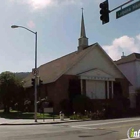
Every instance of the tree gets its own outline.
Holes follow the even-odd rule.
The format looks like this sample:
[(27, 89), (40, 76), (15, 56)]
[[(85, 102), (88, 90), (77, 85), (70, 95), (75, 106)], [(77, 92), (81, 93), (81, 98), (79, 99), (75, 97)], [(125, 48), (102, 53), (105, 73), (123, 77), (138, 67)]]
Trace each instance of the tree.
[(7, 112), (8, 113), (10, 109), (10, 107), (14, 106), (12, 105), (16, 103), (19, 98), (19, 95), (17, 94), (21, 93), (22, 88), (22, 84), (20, 80), (15, 77), (15, 76), (16, 75), (11, 72), (5, 71), (7, 72), (2, 72), (0, 75), (0, 100), (2, 104), (3, 102), (4, 108), (4, 112)]

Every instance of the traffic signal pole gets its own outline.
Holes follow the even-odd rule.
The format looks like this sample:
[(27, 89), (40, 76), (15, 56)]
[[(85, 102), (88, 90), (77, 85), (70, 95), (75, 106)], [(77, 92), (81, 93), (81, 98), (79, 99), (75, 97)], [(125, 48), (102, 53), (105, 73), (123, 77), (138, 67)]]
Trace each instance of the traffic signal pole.
[(121, 8), (126, 5), (135, 0), (129, 0), (129, 1), (113, 9), (108, 12), (110, 13), (120, 8)]
[(129, 4), (129, 3), (134, 1), (135, 0), (130, 0), (127, 2), (126, 2), (123, 4), (111, 10), (109, 10), (109, 4), (108, 0), (103, 1), (105, 2), (100, 3), (99, 7), (101, 8), (100, 13), (101, 14), (100, 19), (102, 22), (102, 24), (105, 24), (109, 22), (109, 13), (110, 13), (120, 8), (121, 8), (126, 5)]

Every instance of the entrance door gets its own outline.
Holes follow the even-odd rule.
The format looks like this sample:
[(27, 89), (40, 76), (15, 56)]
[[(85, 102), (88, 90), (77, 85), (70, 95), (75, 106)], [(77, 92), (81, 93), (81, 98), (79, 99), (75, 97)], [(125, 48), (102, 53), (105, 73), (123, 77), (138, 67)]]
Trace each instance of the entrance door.
[(87, 96), (91, 98), (92, 99), (105, 99), (105, 81), (100, 81), (90, 80), (86, 80), (86, 90)]
[(122, 96), (122, 88), (120, 82), (114, 82), (114, 98), (121, 98)]
[(70, 105), (69, 109), (72, 114), (73, 110), (72, 104), (73, 100), (76, 96), (81, 94), (81, 90), (80, 81), (79, 79), (77, 80), (70, 80), (69, 83), (69, 90), (68, 88), (69, 95)]
[(73, 98), (76, 98), (74, 97), (81, 94), (81, 90), (80, 86), (81, 88), (80, 84), (80, 80), (78, 78), (77, 80), (73, 79), (69, 81), (69, 96), (70, 100), (73, 100)]

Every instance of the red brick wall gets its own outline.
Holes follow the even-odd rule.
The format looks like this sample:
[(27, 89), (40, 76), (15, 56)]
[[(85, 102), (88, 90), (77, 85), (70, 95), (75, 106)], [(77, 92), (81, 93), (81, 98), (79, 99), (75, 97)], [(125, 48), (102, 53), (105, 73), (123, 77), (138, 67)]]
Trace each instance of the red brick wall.
[[(78, 77), (74, 75), (64, 75), (60, 77), (56, 82), (47, 84), (42, 86), (41, 93), (42, 91), (42, 93), (41, 97), (44, 98), (43, 96), (48, 97), (48, 99), (54, 103), (54, 108), (55, 112), (57, 112), (61, 111), (60, 108), (60, 102), (64, 99), (68, 99), (69, 97), (68, 91), (69, 85), (69, 80), (72, 79), (78, 79)], [(122, 87), (123, 91), (123, 94), (126, 98), (128, 95), (128, 81), (127, 81), (124, 79), (117, 79), (115, 80), (121, 82)], [(31, 96), (30, 97), (34, 99), (34, 89), (32, 88), (27, 90), (27, 94)], [(110, 102), (110, 100), (103, 100), (101, 101), (93, 101), (95, 105), (99, 103), (97, 102)]]
[(108, 104), (112, 104), (113, 102), (113, 100), (111, 99), (92, 99), (92, 101), (93, 107), (91, 111), (94, 111), (104, 109), (102, 108), (104, 103), (106, 106)]
[[(78, 77), (73, 75), (64, 75), (62, 76), (56, 81), (52, 83), (46, 84), (41, 86), (41, 89), (38, 88), (38, 92), (37, 97), (39, 101), (39, 96), (42, 100), (42, 98), (48, 97), (48, 99), (54, 103), (54, 108), (55, 112), (57, 112), (61, 111), (60, 108), (60, 102), (64, 99), (68, 99), (69, 97), (68, 92), (69, 84), (69, 80), (72, 79), (78, 79)], [(28, 98), (33, 101), (34, 101), (34, 88), (32, 87), (26, 89), (26, 94), (27, 98)]]
[(64, 75), (60, 77), (56, 82), (48, 84), (45, 85), (45, 89), (47, 89), (47, 91), (46, 91), (48, 95), (48, 100), (49, 98), (52, 102), (53, 101), (54, 105), (54, 109), (56, 113), (57, 112), (61, 111), (60, 106), (60, 102), (65, 99), (68, 99), (69, 97), (68, 92), (69, 84), (69, 80), (72, 79), (78, 79), (78, 77), (77, 76), (69, 75)]
[(121, 79), (117, 78), (115, 79), (118, 83), (119, 81), (122, 87), (122, 93), (124, 97), (129, 97), (129, 82), (125, 79)]

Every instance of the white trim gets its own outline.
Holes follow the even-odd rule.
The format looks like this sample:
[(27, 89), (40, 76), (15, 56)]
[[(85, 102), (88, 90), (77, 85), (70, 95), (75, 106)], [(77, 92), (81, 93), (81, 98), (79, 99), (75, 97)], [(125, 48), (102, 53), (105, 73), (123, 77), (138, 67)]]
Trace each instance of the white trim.
[(80, 76), (80, 79), (91, 80), (95, 80), (108, 81), (115, 81), (115, 78), (107, 77), (93, 76)]
[(112, 91), (112, 99), (114, 96), (114, 90), (113, 81), (111, 81)]
[(109, 81), (107, 81), (107, 99), (109, 99)]
[(83, 79), (80, 80), (81, 86), (81, 94), (83, 95), (84, 94), (83, 91)]

